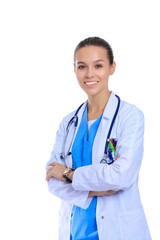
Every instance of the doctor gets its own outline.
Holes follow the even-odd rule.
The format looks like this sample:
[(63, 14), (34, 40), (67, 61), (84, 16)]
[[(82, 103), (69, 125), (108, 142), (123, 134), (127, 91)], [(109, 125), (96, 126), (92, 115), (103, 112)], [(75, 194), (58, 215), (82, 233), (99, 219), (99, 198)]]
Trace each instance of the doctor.
[[(109, 91), (108, 86), (109, 77), (115, 72), (116, 64), (115, 64), (112, 50), (109, 44), (103, 39), (96, 37), (90, 37), (80, 42), (76, 48), (74, 54), (74, 69), (79, 85), (86, 93), (88, 97), (87, 101), (78, 110), (71, 113), (63, 119), (56, 136), (56, 140), (47, 168), (46, 178), (50, 192), (61, 199), (60, 221), (59, 234), (59, 240), (150, 240), (151, 238), (140, 198), (138, 186), (138, 179), (143, 153), (144, 118), (142, 112), (135, 106), (121, 100), (119, 109), (117, 110), (118, 102), (118, 98), (114, 93)], [(113, 161), (111, 164), (103, 161), (105, 148), (112, 153), (111, 157)], [(118, 111), (109, 139), (107, 139), (108, 132), (111, 126), (116, 111)], [(76, 113), (78, 121), (76, 129), (70, 122)], [(105, 145), (108, 141), (110, 145)]]

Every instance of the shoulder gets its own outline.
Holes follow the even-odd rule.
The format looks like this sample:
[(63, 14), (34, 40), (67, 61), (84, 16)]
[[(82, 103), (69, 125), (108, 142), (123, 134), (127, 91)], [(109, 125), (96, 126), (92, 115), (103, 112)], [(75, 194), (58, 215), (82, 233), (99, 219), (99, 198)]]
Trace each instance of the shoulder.
[(76, 109), (65, 116), (64, 117), (62, 120), (61, 125), (65, 126), (66, 128), (68, 124), (71, 119), (76, 115), (79, 117), (77, 118), (81, 117), (81, 115), (83, 112), (85, 108), (86, 104), (86, 102), (82, 103), (80, 106), (76, 107), (78, 108)]
[(69, 113), (63, 117), (61, 122), (60, 123), (60, 129), (61, 127), (64, 131), (65, 130), (68, 124), (71, 119), (75, 114), (76, 110), (73, 111)]
[(73, 110), (73, 111), (64, 116), (62, 121), (65, 122), (69, 122), (71, 118), (75, 115), (76, 110)]
[(80, 116), (83, 112), (84, 111), (86, 106), (86, 102), (83, 102), (80, 106), (76, 107), (78, 108), (68, 114), (63, 118), (63, 122), (68, 122), (71, 120), (72, 116), (73, 118), (76, 114), (79, 118)]
[(65, 116), (64, 116), (59, 125), (59, 127), (57, 131), (57, 135), (63, 137), (66, 131), (67, 126), (70, 120), (74, 115), (76, 111), (77, 110), (70, 112), (70, 113)]
[(121, 100), (121, 102), (118, 117), (118, 124), (122, 131), (123, 130), (127, 128), (132, 128), (134, 129), (138, 127), (139, 128), (144, 128), (144, 115), (141, 109), (140, 109), (136, 106), (125, 101)]
[(122, 100), (121, 99), (120, 109), (119, 111), (123, 118), (132, 118), (137, 119), (135, 118), (139, 119), (140, 117), (140, 119), (144, 119), (144, 115), (141, 109), (140, 109), (135, 105)]

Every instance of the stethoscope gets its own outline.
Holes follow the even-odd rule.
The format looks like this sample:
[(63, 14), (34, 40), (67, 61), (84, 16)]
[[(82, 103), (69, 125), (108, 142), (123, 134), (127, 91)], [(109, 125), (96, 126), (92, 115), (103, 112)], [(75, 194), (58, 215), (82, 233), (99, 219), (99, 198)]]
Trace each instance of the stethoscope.
[[(84, 103), (79, 106), (74, 115), (70, 120), (66, 128), (66, 132), (63, 144), (62, 150), (61, 159), (65, 159), (67, 156), (71, 155), (71, 148), (74, 138), (76, 130), (78, 123), (78, 116), (77, 116), (79, 111)], [(104, 155), (100, 163), (105, 163), (110, 164), (113, 162), (108, 162), (107, 153), (108, 146), (109, 142), (108, 139), (110, 139), (111, 132), (115, 121), (119, 110), (120, 104), (120, 97), (116, 95), (115, 96), (117, 97), (118, 101), (116, 110), (111, 123), (108, 133), (107, 137), (104, 151)], [(66, 142), (69, 132), (70, 129), (72, 124), (74, 124), (74, 128), (72, 138), (70, 144), (66, 153), (65, 155), (65, 148)]]

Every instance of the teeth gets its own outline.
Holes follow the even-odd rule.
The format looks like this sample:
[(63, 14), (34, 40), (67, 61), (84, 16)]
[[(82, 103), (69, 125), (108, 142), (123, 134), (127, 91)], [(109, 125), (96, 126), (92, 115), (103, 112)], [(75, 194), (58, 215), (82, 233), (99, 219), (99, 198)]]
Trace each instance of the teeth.
[(91, 85), (96, 83), (98, 82), (85, 82), (86, 85)]

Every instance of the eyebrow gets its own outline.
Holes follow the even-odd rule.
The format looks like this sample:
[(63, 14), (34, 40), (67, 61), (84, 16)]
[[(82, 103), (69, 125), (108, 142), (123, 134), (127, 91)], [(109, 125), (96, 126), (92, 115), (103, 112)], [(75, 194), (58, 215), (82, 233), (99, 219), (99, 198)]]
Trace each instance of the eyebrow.
[[(104, 62), (104, 60), (103, 59), (99, 59), (93, 62), (96, 62), (94, 63), (102, 61)], [(82, 61), (78, 61), (80, 62), (77, 62), (77, 64), (84, 64), (86, 63)]]

